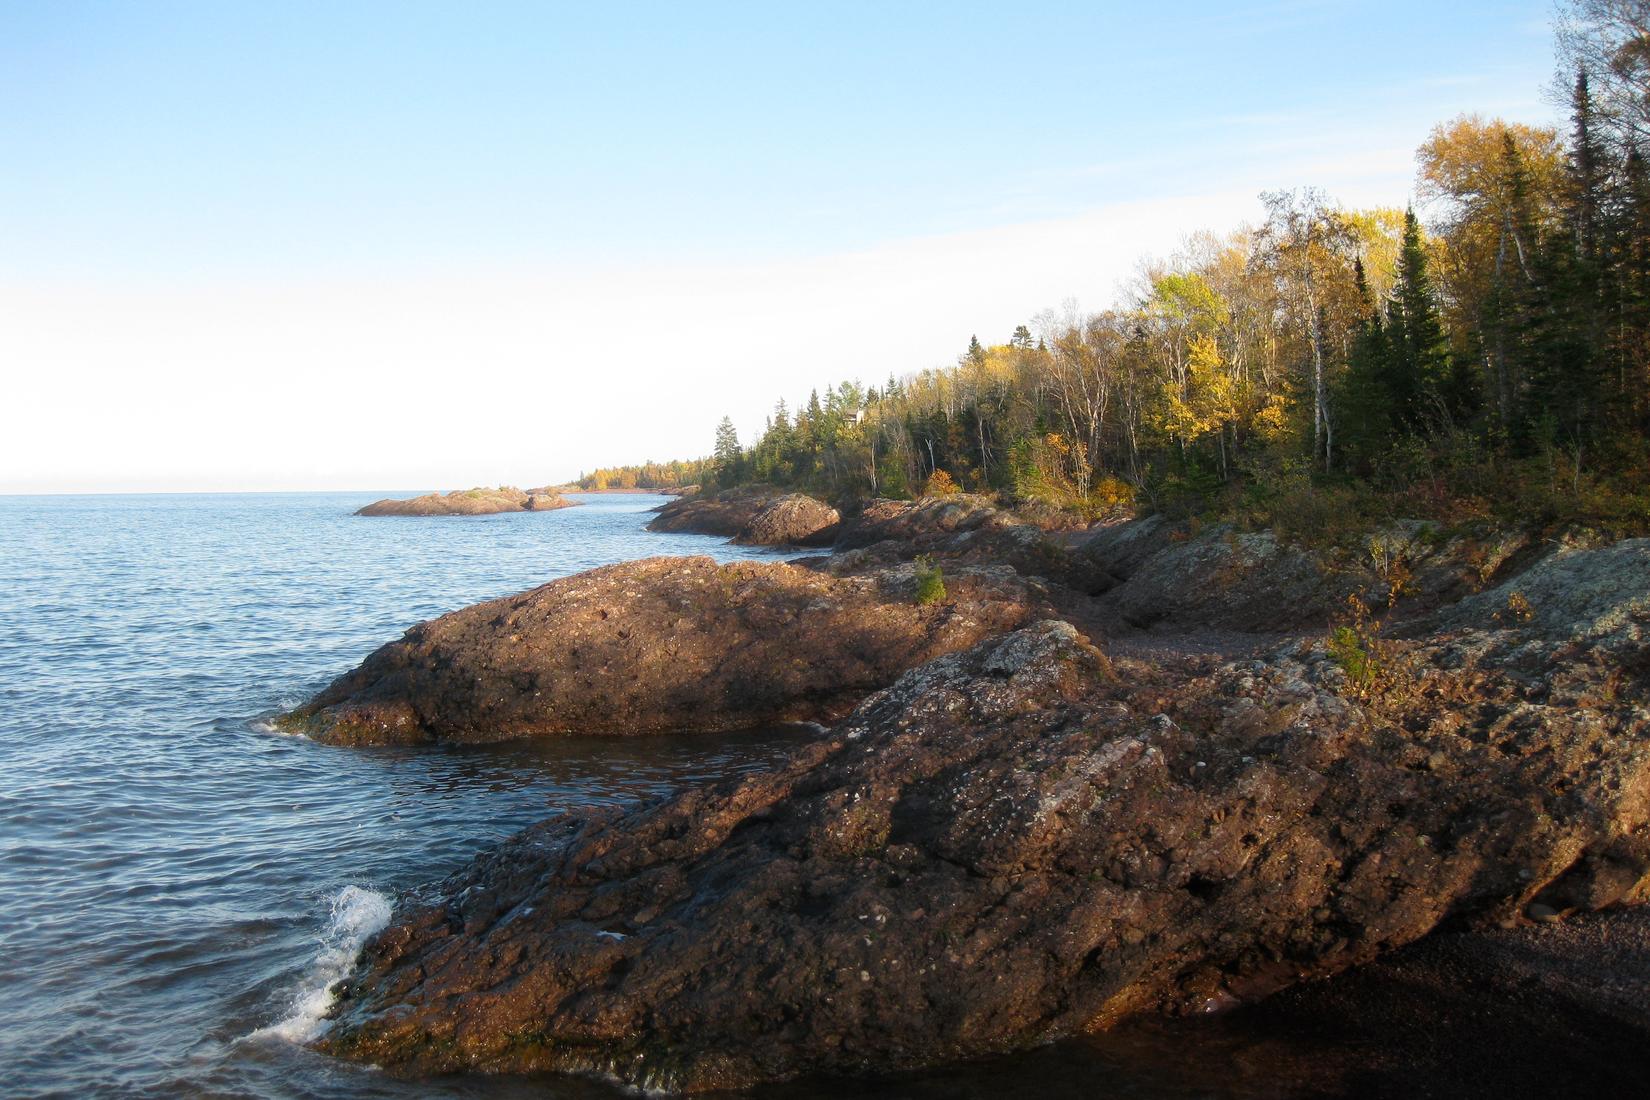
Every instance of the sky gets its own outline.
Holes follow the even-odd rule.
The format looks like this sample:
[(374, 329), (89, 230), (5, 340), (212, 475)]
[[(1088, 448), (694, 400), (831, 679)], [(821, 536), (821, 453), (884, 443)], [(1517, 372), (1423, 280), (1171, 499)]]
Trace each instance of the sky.
[(1467, 111), (1556, 125), (1548, 0), (1213, 3), (521, 3), (0, 2), (0, 493), (114, 491), (415, 490), (559, 482), (601, 465), (705, 455), (723, 414), (752, 442), (773, 404), (850, 377), (869, 383), (954, 362), (972, 334), (996, 344), (1039, 312), (1072, 301), (1093, 310), (1124, 300), (1142, 257), (1170, 255), (1190, 232), (1257, 220), (1261, 190), (1315, 186), (1347, 205), (1403, 205), (1413, 189), (1414, 151), (1435, 124)]

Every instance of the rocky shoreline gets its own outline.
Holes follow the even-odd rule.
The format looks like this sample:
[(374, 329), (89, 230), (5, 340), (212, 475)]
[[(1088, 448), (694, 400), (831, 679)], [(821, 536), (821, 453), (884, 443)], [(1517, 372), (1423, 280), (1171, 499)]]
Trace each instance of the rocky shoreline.
[[(1532, 983), (1621, 1035), (1650, 1039), (1650, 954), (1635, 916), (1607, 949), (1579, 934), (1542, 955), (1519, 938), (1564, 934), (1566, 918), (1650, 901), (1650, 543), (1394, 525), (1354, 549), (1312, 550), (1270, 536), (1147, 519), (1076, 532), (972, 498), (876, 503), (828, 528), (818, 510), (790, 503), (776, 531), (831, 530), (834, 554), (793, 564), (717, 566), (704, 559), (656, 559), (598, 570), (419, 625), (283, 721), (332, 741), (479, 740), (569, 732), (694, 731), (799, 719), (829, 724), (780, 769), (628, 811), (564, 815), (527, 830), (396, 916), (343, 988), (322, 1050), (412, 1073), (462, 1070), (596, 1072), (645, 1087), (697, 1092), (817, 1075), (885, 1073), (1010, 1051), (1139, 1019), (1311, 1002), (1355, 1012), (1334, 990), (1379, 1007), (1391, 983), (1411, 982), (1447, 1015), (1449, 977), (1473, 960), (1481, 991), (1514, 1023)], [(784, 497), (753, 493), (669, 504), (656, 525), (738, 535)], [(946, 599), (919, 605), (914, 574), (932, 561), (944, 570)]]
[(543, 512), (574, 506), (578, 502), (567, 500), (555, 490), (547, 488), (522, 490), (507, 486), (494, 489), (479, 488), (454, 491), (446, 494), (434, 493), (408, 499), (384, 499), (365, 506), (354, 514), (361, 516), (467, 516), (522, 512)]
[(478, 742), (570, 733), (616, 735), (729, 731), (787, 722), (833, 720), (906, 669), (1028, 622), (1046, 608), (1039, 586), (1007, 570), (972, 569), (954, 577), (946, 603), (918, 606), (912, 569), (895, 567), (842, 578), (793, 564), (748, 562), (725, 565), (703, 557), (649, 559), (601, 568), (420, 623), (306, 704), (278, 720), (284, 728), (334, 743)]

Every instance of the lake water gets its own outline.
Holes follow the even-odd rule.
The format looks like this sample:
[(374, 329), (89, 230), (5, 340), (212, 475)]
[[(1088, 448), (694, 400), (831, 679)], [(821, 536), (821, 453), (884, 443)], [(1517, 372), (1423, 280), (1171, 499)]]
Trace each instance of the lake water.
[(381, 494), (0, 497), (0, 1092), (7, 1095), (504, 1096), (524, 1083), (487, 1081), (410, 1086), (311, 1054), (287, 1040), (310, 1032), (324, 989), (399, 892), (441, 879), (486, 844), (563, 806), (634, 801), (769, 763), (786, 749), (786, 736), (613, 740), (577, 739), (490, 747), (348, 750), (274, 734), (259, 719), (301, 700), (416, 621), (600, 564), (654, 554), (707, 553), (721, 559), (775, 556), (701, 537), (644, 533), (645, 511), (664, 497), (605, 495), (554, 513), (452, 518), (357, 518), (350, 513)]

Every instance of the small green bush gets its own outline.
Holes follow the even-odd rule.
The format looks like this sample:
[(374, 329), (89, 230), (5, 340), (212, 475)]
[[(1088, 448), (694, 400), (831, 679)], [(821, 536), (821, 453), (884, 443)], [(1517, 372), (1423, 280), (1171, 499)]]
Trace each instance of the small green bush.
[(944, 601), (947, 596), (941, 568), (932, 561), (931, 557), (924, 555), (916, 558), (916, 601), (918, 605), (927, 605)]
[(1342, 625), (1334, 629), (1328, 643), (1328, 651), (1331, 658), (1343, 671), (1352, 685), (1360, 691), (1369, 689), (1375, 680), (1376, 666), (1358, 629), (1352, 626)]

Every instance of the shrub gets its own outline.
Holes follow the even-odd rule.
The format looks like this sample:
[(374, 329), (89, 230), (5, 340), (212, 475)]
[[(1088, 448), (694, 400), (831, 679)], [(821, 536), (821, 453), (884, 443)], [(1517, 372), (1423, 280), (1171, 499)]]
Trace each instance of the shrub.
[(1135, 501), (1135, 488), (1127, 482), (1113, 475), (1104, 475), (1096, 482), (1092, 491), (1092, 497), (1095, 509), (1102, 514), (1114, 513), (1132, 507)]
[(919, 607), (944, 601), (947, 596), (941, 568), (927, 555), (916, 558), (916, 601)]
[(1348, 597), (1342, 623), (1332, 630), (1327, 641), (1327, 654), (1346, 676), (1345, 691), (1360, 701), (1385, 712), (1396, 713), (1412, 700), (1418, 686), (1411, 663), (1401, 651), (1398, 644), (1381, 636), (1385, 621), (1371, 616), (1369, 607), (1356, 594)]
[(1358, 630), (1354, 626), (1344, 625), (1334, 628), (1328, 642), (1329, 656), (1345, 674), (1350, 684), (1360, 693), (1365, 692), (1373, 685), (1376, 672), (1375, 665)]
[(1503, 626), (1518, 626), (1529, 623), (1534, 617), (1534, 607), (1521, 590), (1515, 590), (1509, 594), (1506, 609), (1494, 613), (1493, 620)]
[(937, 469), (927, 478), (924, 489), (924, 496), (945, 496), (957, 494), (961, 490), (949, 473), (942, 469)]

